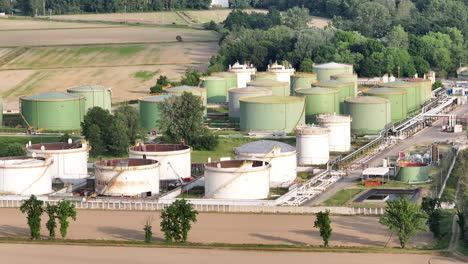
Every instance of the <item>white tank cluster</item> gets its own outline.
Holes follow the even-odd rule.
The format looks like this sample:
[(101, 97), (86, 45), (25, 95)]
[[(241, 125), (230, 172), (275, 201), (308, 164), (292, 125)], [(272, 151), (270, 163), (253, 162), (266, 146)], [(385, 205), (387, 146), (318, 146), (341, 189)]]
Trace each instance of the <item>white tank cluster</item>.
[(320, 114), (317, 119), (320, 125), (320, 126), (328, 128), (330, 130), (329, 141), (329, 147), (330, 151), (335, 152), (346, 152), (351, 150), (351, 122), (352, 120), (350, 116), (324, 114)]
[(326, 164), (329, 159), (329, 129), (323, 127), (312, 125), (306, 125), (302, 126), (299, 126), (295, 128), (296, 136), (296, 142), (298, 153), (297, 158), (299, 165), (317, 165)]
[(268, 140), (261, 140), (248, 143), (234, 149), (235, 159), (240, 160), (258, 160), (267, 162), (271, 165), (270, 182), (270, 187), (274, 187), (287, 186), (295, 180), (296, 176), (297, 163), (296, 154), (296, 149), (290, 145), (281, 142)]
[(222, 199), (264, 199), (268, 197), (270, 185), (270, 165), (268, 162), (253, 160), (230, 160), (226, 161), (209, 162), (205, 164), (205, 198)]
[(158, 161), (149, 159), (130, 159), (114, 159), (97, 161), (94, 164), (96, 180), (96, 192), (101, 195), (114, 196), (136, 196), (144, 193), (151, 192), (151, 196), (159, 193), (159, 170), (160, 164)]
[(236, 62), (235, 64), (231, 66), (230, 64), (229, 69), (229, 71), (235, 73), (237, 76), (237, 88), (242, 88), (247, 86), (247, 83), (251, 81), (251, 77), (256, 73), (257, 69), (251, 65), (252, 66), (238, 64), (240, 62)]
[(129, 148), (129, 158), (144, 158), (153, 160), (157, 160), (160, 164), (160, 180), (176, 180), (191, 177), (191, 149), (189, 146), (178, 144), (141, 144)]
[(282, 82), (286, 82), (289, 84), (290, 84), (291, 76), (295, 73), (295, 69), (291, 67), (285, 67), (285, 66), (275, 63), (271, 65), (268, 65), (268, 67), (267, 71), (275, 74), (276, 76), (276, 80)]
[(83, 141), (77, 143), (73, 143), (70, 138), (68, 142), (60, 142), (50, 143), (32, 144), (29, 142), (26, 147), (27, 155), (30, 156), (44, 157), (53, 156), (53, 164), (50, 169), (50, 172), (52, 179), (59, 179), (63, 182), (68, 183), (76, 183), (83, 179), (88, 177), (87, 166), (89, 147), (87, 142)]
[(5, 158), (0, 158), (0, 193), (3, 194), (29, 195), (33, 194), (38, 195), (48, 194), (52, 192), (51, 169), (53, 162), (53, 157), (48, 157), (44, 158), (40, 157), (7, 157)]

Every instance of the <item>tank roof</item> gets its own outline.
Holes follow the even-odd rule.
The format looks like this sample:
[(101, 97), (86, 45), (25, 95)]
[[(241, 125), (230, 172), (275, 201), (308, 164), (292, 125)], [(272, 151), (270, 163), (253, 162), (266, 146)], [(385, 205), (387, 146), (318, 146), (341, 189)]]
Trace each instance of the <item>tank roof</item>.
[(251, 142), (240, 146), (234, 149), (234, 153), (237, 154), (267, 154), (271, 152), (274, 148), (279, 148), (282, 153), (289, 152), (295, 152), (296, 150), (294, 147), (288, 144), (282, 142), (269, 140), (261, 140), (257, 141)]
[(273, 95), (271, 96), (264, 96), (254, 97), (242, 98), (239, 100), (243, 102), (256, 103), (288, 103), (304, 101), (305, 100), (303, 97), (291, 96), (277, 96)]
[(350, 86), (354, 86), (354, 84), (349, 82), (343, 82), (336, 80), (328, 80), (326, 81), (322, 81), (314, 83), (312, 83), (312, 86), (321, 87), (333, 87)]
[(139, 145), (130, 147), (131, 152), (132, 151), (147, 152), (168, 152), (184, 150), (190, 149), (190, 147), (185, 145), (177, 144), (146, 144), (144, 145)]
[(315, 73), (301, 72), (297, 72), (295, 73), (291, 76), (296, 77), (304, 77), (304, 78), (308, 77), (313, 78), (311, 77), (315, 77), (318, 75)]
[(248, 86), (249, 87), (239, 88), (234, 88), (229, 90), (229, 92), (238, 93), (250, 93), (267, 92), (271, 92), (271, 89), (265, 88), (264, 87)]
[(356, 78), (358, 77), (357, 74), (353, 73), (343, 73), (341, 74), (337, 74), (330, 76), (333, 77), (356, 77)]
[(400, 89), (390, 88), (385, 87), (381, 88), (377, 88), (364, 91), (362, 92), (365, 94), (406, 94), (407, 92), (406, 90)]
[(200, 80), (216, 80), (220, 81), (225, 80), (225, 78), (218, 76), (203, 76), (205, 77), (200, 77)]
[(142, 159), (130, 158), (127, 158), (123, 159), (112, 159), (96, 161), (95, 164), (96, 165), (100, 166), (113, 167), (126, 166), (124, 167), (142, 166), (156, 164), (158, 163), (158, 161), (151, 159)]
[(285, 86), (289, 84), (287, 82), (275, 81), (277, 80), (260, 79), (262, 80), (257, 80), (251, 81), (246, 84), (249, 86), (267, 87), (280, 86)]
[(191, 86), (184, 85), (180, 86), (170, 87), (164, 90), (171, 93), (181, 93), (185, 91), (190, 91), (205, 90), (205, 88), (198, 87), (196, 86)]
[(417, 85), (417, 83), (408, 82), (400, 80), (396, 80), (396, 81), (384, 83), (380, 83), (379, 86), (382, 87), (392, 87), (390, 88), (399, 87), (416, 87)]
[(65, 100), (77, 100), (83, 98), (82, 96), (63, 92), (51, 91), (47, 92), (46, 92), (28, 96), (24, 96), (20, 98), (23, 100), (32, 100), (45, 101), (52, 100), (50, 101)]
[(426, 163), (416, 162), (401, 162), (403, 163), (398, 163), (397, 166), (400, 167), (426, 167), (427, 165)]
[(411, 79), (407, 79), (404, 81), (411, 82), (430, 82), (432, 81), (428, 79), (418, 78), (415, 78)]
[(110, 90), (112, 89), (101, 85), (81, 85), (83, 86), (78, 86), (69, 88), (66, 90), (79, 91), (97, 91)]
[(313, 125), (305, 125), (303, 126), (299, 126), (295, 128), (295, 132), (298, 134), (307, 135), (318, 135), (327, 134), (331, 131), (327, 128)]
[(68, 142), (55, 142), (51, 143), (45, 143), (31, 144), (31, 146), (28, 146), (27, 149), (37, 150), (41, 150), (43, 146), (45, 149), (46, 150), (61, 150), (76, 149), (80, 149), (84, 146), (83, 145), (82, 143), (73, 143), (69, 144)]
[(154, 102), (161, 102), (173, 96), (172, 94), (159, 94), (157, 95), (149, 96), (140, 98), (139, 100), (141, 101)]
[(14, 157), (0, 157), (0, 168), (19, 167), (27, 167), (25, 168), (33, 167), (37, 167), (42, 165), (46, 162), (46, 158), (42, 157), (17, 156), (12, 156)]
[(343, 123), (347, 122), (348, 124), (352, 120), (350, 116), (341, 115), (331, 114), (320, 114), (317, 118), (317, 119), (319, 122), (320, 123)]
[(325, 88), (319, 87), (316, 87), (312, 88), (298, 89), (294, 92), (301, 94), (335, 94), (339, 92), (339, 90), (335, 89)]
[(332, 69), (335, 68), (350, 68), (354, 66), (348, 64), (344, 64), (333, 62), (329, 62), (331, 63), (318, 64), (314, 64), (313, 67), (316, 68)]
[(252, 164), (252, 167), (260, 167), (267, 166), (270, 164), (267, 162), (255, 160), (227, 160), (225, 161), (221, 161), (209, 162), (204, 165), (207, 167), (218, 168), (218, 163), (221, 169), (222, 168), (241, 168), (248, 164)]
[(390, 100), (383, 98), (371, 96), (362, 96), (358, 97), (345, 99), (345, 102), (349, 103), (362, 104), (375, 104), (390, 103)]

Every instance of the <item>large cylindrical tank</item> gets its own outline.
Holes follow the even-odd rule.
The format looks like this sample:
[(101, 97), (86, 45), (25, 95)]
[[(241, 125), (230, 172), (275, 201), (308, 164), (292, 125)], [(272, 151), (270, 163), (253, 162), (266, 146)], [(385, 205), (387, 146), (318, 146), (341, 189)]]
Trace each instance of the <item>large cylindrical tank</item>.
[(420, 96), (420, 103), (421, 105), (431, 100), (432, 98), (432, 85), (431, 80), (420, 78), (416, 78), (412, 79), (410, 79), (406, 80), (409, 82), (418, 83), (419, 84)]
[(268, 72), (274, 73), (276, 76), (276, 80), (282, 82), (287, 82), (289, 86), (290, 83), (291, 77), (294, 74), (295, 70), (294, 68), (290, 67), (286, 67), (282, 65), (279, 65), (275, 63), (272, 66), (268, 65)]
[(166, 88), (165, 91), (166, 93), (174, 95), (181, 95), (185, 92), (190, 93), (194, 95), (199, 96), (202, 101), (204, 106), (205, 106), (205, 115), (207, 115), (207, 108), (206, 110), (207, 104), (207, 89), (205, 88), (195, 86), (191, 86), (181, 85), (183, 86), (178, 86)]
[(169, 98), (173, 96), (172, 94), (160, 94), (156, 95), (148, 96), (139, 98), (139, 104), (140, 118), (142, 127), (149, 131), (157, 130), (160, 126), (159, 122), (161, 118), (161, 112), (159, 108), (159, 104)]
[(50, 172), (50, 168), (53, 163), (53, 157), (48, 157), (44, 158), (40, 157), (5, 157), (0, 159), (0, 193), (4, 194), (27, 195), (42, 195), (52, 193), (52, 185)]
[(242, 98), (262, 96), (268, 96), (272, 95), (272, 93), (271, 89), (261, 87), (257, 87), (249, 86), (251, 87), (241, 88), (237, 88), (229, 90), (229, 99), (230, 97), (229, 106), (229, 117), (234, 120), (238, 120), (240, 117), (240, 101), (238, 101)]
[(53, 157), (54, 161), (50, 169), (50, 176), (54, 179), (59, 179), (63, 182), (68, 183), (76, 183), (83, 179), (88, 177), (87, 165), (90, 148), (87, 142), (83, 141), (78, 143), (72, 143), (70, 139), (69, 142), (42, 143), (38, 144), (27, 144), (26, 151), (28, 156), (46, 157), (51, 156)]
[(228, 95), (227, 82), (225, 78), (214, 76), (209, 76), (205, 77), (201, 77), (200, 79), (201, 83), (199, 87), (206, 88), (207, 92), (207, 102), (210, 103), (224, 103), (228, 101)]
[(279, 82), (281, 81), (262, 79), (264, 80), (258, 80), (252, 81), (247, 83), (247, 86), (261, 87), (271, 89), (274, 96), (288, 96), (290, 92), (289, 84), (286, 82)]
[(247, 160), (231, 160), (225, 161), (210, 162), (205, 164), (205, 169), (204, 173), (205, 179), (205, 197), (213, 199), (263, 199), (267, 198), (269, 193), (270, 167), (269, 163), (263, 161)]
[(226, 86), (228, 90), (230, 89), (237, 88), (237, 76), (235, 73), (229, 72), (215, 72), (210, 74), (212, 75), (210, 76), (215, 76), (224, 78), (225, 80), (226, 78)]
[(339, 112), (339, 91), (334, 89), (328, 89), (324, 88), (314, 87), (315, 88), (302, 89), (296, 90), (296, 95), (301, 97), (305, 97), (306, 108), (305, 112), (306, 116), (306, 123), (309, 124), (316, 123), (316, 117), (320, 114), (331, 114)]
[(407, 107), (408, 113), (411, 113), (416, 111), (419, 110), (420, 106), (420, 93), (419, 86), (417, 83), (413, 83), (397, 80), (397, 81), (385, 83), (380, 83), (379, 86), (382, 87), (394, 88), (398, 89), (402, 89), (406, 91), (407, 103)]
[(261, 140), (248, 143), (238, 147), (234, 151), (235, 158), (239, 160), (258, 160), (267, 162), (271, 165), (270, 178), (270, 187), (278, 187), (283, 186), (285, 187), (291, 184), (295, 180), (297, 173), (296, 171), (297, 167), (296, 149), (290, 145), (281, 142), (268, 140)]
[(344, 103), (345, 99), (355, 97), (356, 95), (354, 91), (354, 84), (350, 82), (346, 83), (340, 81), (334, 80), (330, 80), (326, 81), (322, 81), (318, 82), (312, 84), (313, 87), (318, 87), (330, 89), (335, 89), (339, 91), (339, 96), (338, 100), (340, 104), (340, 113), (344, 113), (345, 109), (344, 108)]
[(407, 118), (407, 104), (406, 100), (407, 100), (406, 94), (407, 94), (406, 90), (401, 89), (385, 88), (378, 88), (376, 89), (372, 89), (364, 91), (363, 92), (364, 95), (373, 96), (382, 98), (389, 99), (391, 103), (391, 114), (392, 122), (396, 123)]
[(335, 62), (331, 62), (331, 63), (318, 64), (314, 64), (313, 67), (313, 72), (317, 74), (317, 78), (321, 81), (325, 81), (330, 80), (331, 76), (341, 74), (352, 74), (353, 72), (353, 67), (352, 65), (336, 63)]
[(411, 162), (408, 162), (404, 163), (400, 163), (396, 165), (397, 167), (397, 172), (396, 181), (398, 181), (406, 183), (421, 183), (429, 181), (429, 169), (427, 164), (425, 163)]
[(240, 99), (240, 130), (246, 132), (281, 132), (288, 133), (292, 132), (295, 127), (299, 125), (305, 124), (305, 98), (289, 96), (262, 96), (260, 97), (251, 97)]
[(83, 96), (60, 92), (51, 91), (33, 95), (20, 97), (21, 112), (24, 117), (31, 126), (37, 129), (42, 128), (49, 130), (78, 130), (85, 114), (84, 103), (84, 98)]
[(91, 108), (95, 107), (99, 107), (108, 111), (111, 112), (112, 94), (112, 89), (110, 88), (99, 85), (85, 85), (81, 86), (74, 87), (67, 89), (67, 93), (74, 94), (83, 96), (85, 101), (84, 103), (85, 111), (86, 112)]
[(357, 95), (358, 87), (358, 75), (356, 74), (350, 73), (352, 74), (339, 74), (331, 76), (331, 80), (335, 80), (340, 81), (346, 83), (353, 83), (354, 85), (354, 89), (352, 97), (354, 97)]
[(277, 78), (275, 74), (270, 72), (256, 72), (256, 74), (252, 76), (252, 80), (254, 81), (263, 80), (277, 80)]
[(242, 88), (247, 86), (247, 83), (251, 81), (251, 76), (255, 74), (257, 70), (253, 67), (246, 65), (241, 65), (238, 62), (231, 66), (230, 64), (229, 68), (229, 72), (234, 72), (237, 76), (237, 88)]
[(160, 164), (160, 180), (176, 180), (191, 177), (191, 149), (189, 146), (177, 144), (148, 144), (144, 145), (140, 145), (129, 147), (129, 158), (143, 158), (157, 160)]
[(345, 100), (346, 107), (346, 111), (352, 118), (351, 129), (352, 135), (374, 135), (379, 133), (386, 125), (391, 123), (391, 105), (390, 100), (378, 97), (370, 96), (362, 96), (364, 97), (349, 98)]
[(326, 164), (329, 160), (329, 136), (330, 130), (327, 128), (315, 126), (298, 126), (295, 131), (296, 133), (297, 157), (298, 163), (300, 165), (317, 165)]
[(151, 196), (159, 193), (159, 169), (160, 165), (158, 161), (149, 159), (111, 159), (109, 160), (101, 160), (94, 163), (96, 182), (96, 192), (101, 195), (114, 196), (136, 196), (144, 193), (151, 192)]
[(302, 89), (311, 88), (312, 83), (317, 82), (317, 74), (313, 73), (309, 73), (297, 72), (295, 74), (291, 76), (290, 91), (290, 95), (295, 95), (295, 91), (299, 89)]
[(352, 120), (350, 116), (336, 115), (332, 115), (325, 114), (317, 116), (318, 121), (321, 126), (330, 129), (329, 140), (329, 150), (332, 152), (346, 152), (351, 150), (351, 122)]

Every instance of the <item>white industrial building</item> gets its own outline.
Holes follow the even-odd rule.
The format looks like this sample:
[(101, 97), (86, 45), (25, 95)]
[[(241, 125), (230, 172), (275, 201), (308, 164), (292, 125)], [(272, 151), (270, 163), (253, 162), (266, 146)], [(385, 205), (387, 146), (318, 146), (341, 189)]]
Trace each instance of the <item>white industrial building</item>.
[(351, 122), (352, 120), (350, 116), (324, 114), (320, 114), (317, 119), (320, 125), (320, 126), (328, 128), (330, 130), (329, 139), (329, 150), (332, 152), (346, 152), (351, 150)]
[(270, 182), (270, 187), (285, 187), (291, 184), (296, 179), (297, 173), (297, 166), (296, 149), (290, 145), (281, 142), (268, 140), (261, 140), (248, 143), (234, 149), (235, 160), (258, 160), (267, 162), (271, 165)]
[(236, 62), (235, 64), (231, 66), (230, 64), (229, 68), (229, 72), (234, 72), (237, 76), (237, 88), (242, 88), (247, 86), (247, 83), (251, 81), (251, 78), (253, 74), (254, 76), (257, 70), (253, 65), (250, 66), (246, 65), (242, 65), (238, 63), (240, 62)]
[(300, 126), (295, 129), (296, 135), (297, 155), (298, 165), (317, 165), (326, 164), (329, 160), (329, 129), (317, 126), (311, 125), (303, 125), (305, 126)]
[(157, 160), (160, 164), (160, 180), (180, 180), (191, 177), (191, 149), (189, 146), (178, 144), (139, 144), (139, 145), (130, 147), (129, 152), (129, 158), (143, 158)]
[(269, 193), (270, 173), (270, 167), (269, 162), (248, 160), (230, 160), (226, 161), (209, 162), (205, 164), (205, 198), (222, 199), (263, 199), (267, 198)]
[(270, 66), (269, 64), (267, 71), (275, 74), (276, 76), (276, 80), (282, 82), (286, 82), (290, 85), (291, 77), (295, 72), (295, 69), (291, 67), (286, 67), (282, 65), (277, 65), (279, 64), (275, 63)]

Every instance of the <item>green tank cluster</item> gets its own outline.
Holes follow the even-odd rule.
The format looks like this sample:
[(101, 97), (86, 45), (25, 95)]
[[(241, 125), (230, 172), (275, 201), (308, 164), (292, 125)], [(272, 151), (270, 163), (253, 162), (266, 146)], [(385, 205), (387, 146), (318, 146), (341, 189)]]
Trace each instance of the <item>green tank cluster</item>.
[(142, 126), (148, 131), (157, 130), (160, 126), (159, 122), (161, 118), (161, 112), (159, 108), (159, 104), (172, 96), (177, 96), (181, 94), (160, 94), (139, 98), (139, 104), (140, 118)]
[(267, 88), (272, 90), (273, 95), (280, 96), (289, 96), (290, 94), (289, 83), (285, 82), (282, 82), (274, 80), (262, 79), (264, 80), (258, 80), (252, 81), (247, 83), (247, 86), (251, 86), (258, 87)]
[(354, 97), (357, 95), (358, 87), (358, 75), (356, 74), (352, 74), (352, 73), (350, 74), (340, 74), (331, 76), (331, 80), (335, 80), (340, 81), (346, 83), (353, 83), (354, 85), (354, 89), (352, 97)]
[(74, 130), (78, 130), (85, 114), (85, 103), (84, 96), (60, 92), (51, 91), (29, 96), (24, 96), (20, 97), (21, 112), (28, 124), (37, 129), (43, 129), (59, 131)]
[(237, 76), (235, 73), (229, 72), (214, 72), (216, 73), (212, 73), (211, 76), (215, 76), (223, 78), (226, 80), (226, 86), (227, 90), (235, 88), (237, 88)]
[(426, 163), (410, 162), (403, 162), (405, 163), (400, 163), (396, 165), (397, 171), (396, 181), (402, 182), (410, 184), (417, 183), (423, 183), (429, 181), (429, 168)]
[(412, 83), (404, 81), (397, 80), (397, 81), (379, 84), (379, 87), (385, 87), (395, 89), (401, 89), (406, 91), (407, 93), (407, 109), (409, 114), (410, 114), (418, 110), (419, 110), (420, 106), (420, 97), (421, 99), (419, 85), (416, 83)]
[(317, 74), (317, 76), (318, 80), (322, 81), (326, 81), (331, 79), (331, 76), (342, 74), (352, 74), (353, 72), (353, 67), (352, 65), (336, 63), (335, 62), (331, 62), (331, 63), (318, 64), (314, 64), (313, 67), (313, 72)]
[(352, 135), (362, 136), (363, 135), (376, 135), (387, 125), (391, 123), (391, 105), (390, 100), (378, 97), (370, 96), (363, 96), (361, 97), (349, 98), (345, 100), (346, 114), (350, 115), (352, 119), (351, 128)]
[(354, 84), (349, 82), (350, 83), (345, 83), (340, 81), (334, 80), (330, 80), (326, 81), (322, 81), (311, 84), (313, 85), (311, 86), (337, 90), (339, 91), (339, 98), (340, 108), (339, 113), (344, 114), (345, 112), (345, 108), (344, 103), (345, 99), (353, 97), (355, 97), (354, 88)]
[(383, 88), (374, 89), (363, 91), (363, 95), (372, 96), (383, 98), (390, 100), (391, 104), (391, 118), (393, 123), (396, 123), (402, 120), (406, 119), (408, 113), (407, 112), (406, 91), (401, 89)]
[(221, 77), (215, 76), (210, 76), (206, 77), (201, 77), (200, 79), (201, 83), (200, 87), (208, 89), (207, 90), (207, 102), (210, 103), (224, 103), (228, 102), (228, 94), (227, 83), (226, 79)]
[(265, 80), (272, 80), (276, 81), (276, 74), (269, 72), (257, 72), (256, 74), (252, 76), (252, 80), (254, 81)]
[(274, 96), (249, 97), (240, 99), (240, 130), (246, 132), (280, 132), (289, 133), (293, 131), (296, 126), (305, 124), (305, 100), (303, 97), (287, 96)]
[(339, 112), (339, 91), (334, 89), (329, 89), (316, 87), (314, 88), (302, 89), (296, 90), (296, 95), (301, 97), (305, 97), (306, 111), (305, 109), (306, 119), (306, 123), (311, 124), (316, 123), (318, 115), (323, 114), (331, 114)]
[(311, 88), (312, 84), (313, 83), (317, 82), (317, 74), (313, 73), (309, 73), (297, 72), (295, 74), (291, 76), (291, 82), (290, 86), (291, 88), (290, 93), (291, 95), (295, 95), (295, 91), (299, 89), (304, 89)]
[(430, 80), (419, 78), (415, 78), (413, 79), (408, 79), (407, 81), (412, 83), (416, 83), (419, 85), (420, 95), (420, 105), (424, 104), (432, 99), (432, 84)]
[(67, 89), (67, 93), (83, 96), (85, 101), (85, 113), (91, 108), (95, 107), (99, 107), (108, 111), (111, 112), (112, 96), (112, 92), (111, 88), (106, 87), (99, 85), (86, 85), (82, 86), (74, 87)]

